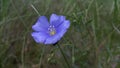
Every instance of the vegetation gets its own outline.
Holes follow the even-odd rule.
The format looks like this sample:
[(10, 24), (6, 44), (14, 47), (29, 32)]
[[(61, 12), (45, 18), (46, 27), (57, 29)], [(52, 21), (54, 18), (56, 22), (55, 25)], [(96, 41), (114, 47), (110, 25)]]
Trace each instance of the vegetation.
[[(70, 64), (70, 68), (120, 68), (120, 6), (120, 0), (0, 0), (0, 68), (65, 68), (69, 67)], [(67, 19), (71, 20), (71, 25), (69, 29), (62, 39), (58, 43), (63, 51), (64, 55), (67, 58), (68, 64), (67, 66), (66, 61), (61, 53), (61, 52), (57, 46), (50, 45), (50, 46), (35, 43), (35, 42), (31, 36), (32, 28), (31, 29), (32, 26), (40, 15), (44, 15), (48, 17), (49, 19), (49, 16), (53, 13), (55, 13), (61, 15), (65, 15)]]

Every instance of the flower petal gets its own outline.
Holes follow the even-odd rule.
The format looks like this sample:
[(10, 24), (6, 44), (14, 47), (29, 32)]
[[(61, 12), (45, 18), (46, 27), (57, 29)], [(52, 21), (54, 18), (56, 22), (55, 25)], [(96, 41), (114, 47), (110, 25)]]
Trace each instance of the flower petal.
[(50, 18), (50, 24), (54, 25), (56, 27), (62, 23), (65, 19), (65, 16), (61, 16), (54, 14), (52, 14)]
[(45, 42), (45, 44), (54, 44), (62, 38), (58, 35), (53, 35), (55, 36), (48, 37)]
[(36, 23), (36, 24), (32, 26), (32, 29), (35, 31), (46, 31), (49, 26), (49, 23), (46, 17), (44, 16), (43, 16), (39, 17), (39, 18)]
[(67, 30), (70, 26), (70, 22), (71, 21), (67, 20), (65, 21), (60, 25), (59, 25), (57, 29), (56, 27), (57, 35), (58, 33), (60, 37), (61, 37), (65, 34)]
[(31, 34), (34, 40), (38, 43), (44, 43), (46, 39), (48, 36), (46, 33), (42, 32), (35, 32), (31, 33)]
[(50, 17), (50, 23), (51, 23), (58, 20), (59, 18), (59, 16), (55, 14), (52, 14)]
[(70, 26), (70, 21), (68, 20), (66, 20), (63, 22), (56, 28), (59, 33), (61, 30), (65, 30), (69, 28)]

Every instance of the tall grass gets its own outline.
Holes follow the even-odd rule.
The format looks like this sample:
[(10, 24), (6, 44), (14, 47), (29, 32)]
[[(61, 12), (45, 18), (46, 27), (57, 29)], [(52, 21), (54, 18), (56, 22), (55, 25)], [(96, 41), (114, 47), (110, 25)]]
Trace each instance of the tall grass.
[[(67, 68), (69, 64), (71, 68), (120, 68), (120, 18), (120, 0), (0, 0), (0, 68)], [(38, 17), (44, 15), (48, 17), (49, 19), (49, 16), (53, 13), (59, 14), (61, 15), (65, 15), (67, 19), (71, 20), (71, 25), (69, 29), (62, 39), (61, 39), (59, 43), (62, 51), (64, 53), (64, 57), (62, 55), (60, 52), (58, 47), (50, 45), (51, 46), (43, 46), (45, 45), (35, 43), (31, 36), (32, 29), (31, 27), (36, 21)], [(68, 65), (67, 65), (65, 61), (68, 60)], [(66, 60), (63, 58), (66, 57), (67, 58)]]

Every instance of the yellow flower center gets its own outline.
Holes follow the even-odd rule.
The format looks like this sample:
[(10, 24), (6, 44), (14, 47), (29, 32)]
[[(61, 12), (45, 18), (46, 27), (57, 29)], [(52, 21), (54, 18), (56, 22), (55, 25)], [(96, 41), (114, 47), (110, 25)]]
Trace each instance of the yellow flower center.
[(52, 26), (50, 25), (48, 29), (50, 35), (52, 36), (56, 34), (56, 30), (55, 30), (54, 26)]
[(54, 30), (52, 31), (50, 31), (50, 35), (52, 36), (56, 34), (56, 31)]

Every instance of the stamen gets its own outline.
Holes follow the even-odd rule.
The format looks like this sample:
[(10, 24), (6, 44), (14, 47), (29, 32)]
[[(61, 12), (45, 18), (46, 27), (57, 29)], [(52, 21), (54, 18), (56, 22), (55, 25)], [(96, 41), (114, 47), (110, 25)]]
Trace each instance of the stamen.
[(50, 35), (52, 36), (56, 34), (56, 30), (55, 30), (54, 26), (50, 25), (48, 29)]
[(51, 35), (55, 35), (56, 32), (55, 31), (51, 31), (50, 34)]

